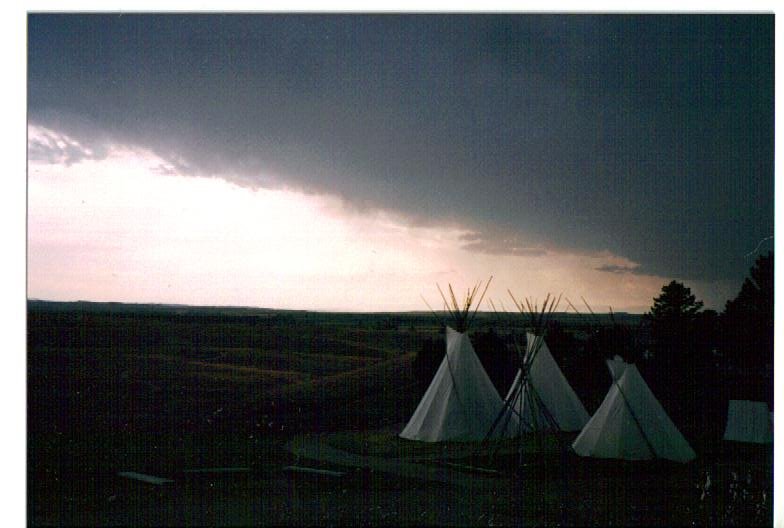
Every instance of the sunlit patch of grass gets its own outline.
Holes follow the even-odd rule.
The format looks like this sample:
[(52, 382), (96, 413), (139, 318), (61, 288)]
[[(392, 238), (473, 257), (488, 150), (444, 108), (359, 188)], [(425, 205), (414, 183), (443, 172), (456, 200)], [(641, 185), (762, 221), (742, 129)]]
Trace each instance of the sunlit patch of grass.
[(281, 390), (280, 397), (288, 397), (296, 399), (322, 397), (327, 401), (339, 400), (346, 403), (362, 398), (373, 390), (383, 390), (387, 388), (397, 388), (402, 383), (410, 383), (410, 365), (414, 354), (369, 364), (364, 367), (311, 380), (303, 380)]
[(276, 349), (231, 348), (223, 347), (206, 347), (201, 350), (197, 359), (204, 361), (235, 364), (275, 370), (305, 371), (320, 375), (339, 372), (358, 368), (382, 359), (374, 355), (331, 354), (323, 351), (309, 352), (303, 352), (292, 349), (280, 350)]
[(261, 382), (277, 384), (289, 384), (300, 380), (304, 377), (310, 377), (307, 373), (292, 371), (265, 369), (227, 364), (188, 361), (187, 375), (203, 380), (224, 381), (232, 381), (238, 383), (250, 383)]

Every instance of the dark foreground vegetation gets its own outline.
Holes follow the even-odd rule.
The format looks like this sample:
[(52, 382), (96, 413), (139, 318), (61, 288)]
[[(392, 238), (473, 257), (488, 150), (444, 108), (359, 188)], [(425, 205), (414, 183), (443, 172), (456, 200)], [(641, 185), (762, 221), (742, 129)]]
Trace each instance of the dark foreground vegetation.
[[(556, 314), (547, 327), (547, 344), (590, 414), (598, 407), (611, 382), (603, 360), (616, 354), (637, 363), (648, 384), (699, 455), (695, 462), (685, 465), (588, 460), (556, 450), (538, 458), (532, 452), (522, 480), (516, 475), (514, 458), (490, 457), (474, 448), (456, 456), (462, 464), (497, 469), (502, 476), (497, 485), (475, 489), (342, 468), (347, 474), (339, 480), (281, 472), (289, 464), (328, 467), (316, 461), (302, 460), (282, 448), (286, 442), (303, 433), (319, 434), (326, 444), (362, 455), (431, 457), (425, 464), (439, 464), (431, 446), (414, 446), (395, 437), (416, 406), (444, 354), (442, 330), (431, 314), (331, 314), (248, 309), (29, 301), (28, 306), (28, 522), (38, 525), (379, 524), (450, 524), (455, 525), (542, 524), (736, 525), (771, 524), (771, 448), (722, 442), (728, 399), (772, 400), (772, 256), (759, 258), (740, 294), (721, 314), (705, 310), (682, 283), (667, 284), (646, 316)], [(500, 393), (504, 395), (516, 370), (514, 344), (524, 344), (524, 329), (518, 314), (480, 314), (471, 330), (475, 348)], [(174, 485), (153, 486), (116, 477), (123, 470), (173, 478)], [(240, 473), (208, 474), (189, 471), (215, 467), (248, 468)]]

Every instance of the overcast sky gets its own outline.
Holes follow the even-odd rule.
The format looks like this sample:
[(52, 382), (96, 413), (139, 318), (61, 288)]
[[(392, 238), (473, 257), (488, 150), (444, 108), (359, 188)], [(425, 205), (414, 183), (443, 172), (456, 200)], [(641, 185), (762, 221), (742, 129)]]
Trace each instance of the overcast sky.
[(669, 279), (683, 280), (714, 309), (736, 294), (755, 257), (773, 246), (773, 16), (544, 16), (352, 16), (214, 15), (30, 15), (28, 31), (28, 296), (40, 298), (253, 305), (292, 308), (360, 310), (423, 309), (420, 293), (434, 301), (435, 283), (451, 281), (465, 287), (493, 273), (499, 298), (508, 287), (520, 296), (562, 292), (620, 310), (642, 311)]

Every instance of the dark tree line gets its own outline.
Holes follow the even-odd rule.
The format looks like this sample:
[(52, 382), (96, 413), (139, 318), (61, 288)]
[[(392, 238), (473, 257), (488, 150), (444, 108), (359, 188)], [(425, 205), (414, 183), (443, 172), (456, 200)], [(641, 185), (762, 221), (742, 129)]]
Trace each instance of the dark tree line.
[[(696, 300), (687, 287), (674, 281), (663, 287), (661, 295), (654, 299), (654, 304), (646, 317), (650, 325), (652, 343), (655, 348), (654, 356), (661, 367), (679, 371), (685, 369), (689, 375), (714, 375), (723, 373), (746, 374), (750, 377), (760, 377), (772, 371), (773, 357), (773, 252), (757, 259), (736, 298), (728, 301), (723, 312), (719, 314), (712, 310), (702, 310), (702, 302)], [(765, 400), (772, 399), (772, 393), (757, 392), (747, 396)]]

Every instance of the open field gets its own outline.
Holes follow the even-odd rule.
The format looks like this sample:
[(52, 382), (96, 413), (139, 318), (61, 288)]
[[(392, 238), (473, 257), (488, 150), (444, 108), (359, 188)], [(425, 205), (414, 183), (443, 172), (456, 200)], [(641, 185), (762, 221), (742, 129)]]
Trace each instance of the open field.
[[(683, 466), (656, 462), (636, 464), (589, 460), (562, 453), (554, 439), (541, 462), (528, 464), (522, 481), (514, 474), (516, 443), (505, 442), (492, 459), (475, 446), (465, 444), (425, 445), (398, 439), (396, 434), (414, 410), (425, 388), (415, 379), (413, 362), (424, 341), (441, 334), (430, 314), (320, 314), (259, 310), (30, 303), (28, 316), (28, 518), (31, 524), (99, 525), (324, 524), (486, 525), (509, 524), (728, 524), (737, 519), (769, 523), (771, 479), (770, 450), (722, 443), (712, 434), (683, 427), (699, 456), (696, 462)], [(337, 465), (319, 457), (298, 455), (285, 447), (308, 438), (356, 459)], [(469, 486), (430, 481), (394, 472), (396, 465), (414, 464), (450, 471)], [(133, 471), (171, 478), (176, 482), (158, 487), (117, 478), (118, 471)], [(343, 471), (340, 479), (283, 472), (291, 464)], [(189, 473), (186, 469), (242, 466), (249, 472), (216, 475)], [(709, 473), (713, 484), (704, 497), (701, 487)], [(499, 473), (481, 473), (464, 466), (491, 468)], [(747, 494), (732, 499), (731, 489)], [(373, 467), (374, 459), (384, 459), (378, 470)]]

